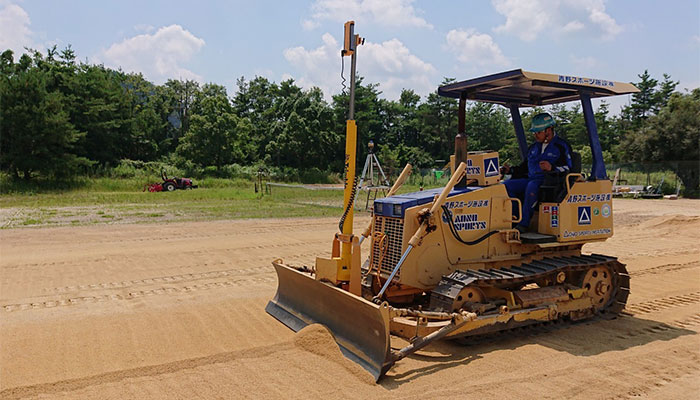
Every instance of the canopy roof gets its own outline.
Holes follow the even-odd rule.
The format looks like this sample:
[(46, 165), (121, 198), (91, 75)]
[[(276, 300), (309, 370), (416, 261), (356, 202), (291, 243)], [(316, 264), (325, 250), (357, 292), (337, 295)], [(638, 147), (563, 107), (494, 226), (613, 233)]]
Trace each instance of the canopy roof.
[(438, 88), (438, 95), (459, 99), (463, 92), (467, 99), (495, 103), (504, 105), (515, 104), (522, 106), (540, 106), (578, 100), (581, 92), (587, 93), (591, 98), (612, 96), (640, 92), (633, 84), (599, 79), (587, 78), (569, 75), (561, 75), (531, 72), (520, 69), (509, 71), (449, 84)]

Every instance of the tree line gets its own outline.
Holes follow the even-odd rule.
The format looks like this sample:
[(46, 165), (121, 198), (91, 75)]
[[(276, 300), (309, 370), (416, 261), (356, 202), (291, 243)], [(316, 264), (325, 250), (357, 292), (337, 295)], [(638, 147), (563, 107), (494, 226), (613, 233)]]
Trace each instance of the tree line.
[[(115, 167), (121, 160), (161, 161), (193, 173), (206, 170), (215, 174), (234, 164), (299, 169), (315, 168), (322, 171), (341, 171), (343, 162), (345, 123), (349, 98), (348, 93), (340, 93), (327, 102), (320, 88), (302, 89), (292, 79), (276, 83), (263, 77), (237, 80), (238, 90), (231, 96), (222, 85), (170, 79), (160, 86), (150, 82), (139, 73), (129, 73), (77, 60), (73, 49), (69, 46), (59, 52), (55, 46), (44, 53), (32, 50), (16, 59), (10, 49), (0, 54), (0, 169), (15, 180), (50, 179), (69, 179), (97, 167), (103, 170)], [(679, 83), (664, 73), (663, 80), (655, 79), (645, 70), (634, 84), (640, 89), (618, 115), (611, 115), (608, 104), (602, 103), (594, 113), (606, 162), (687, 162), (690, 167), (676, 172), (686, 187), (686, 194), (697, 193), (700, 132), (700, 89), (684, 94), (675, 90)], [(391, 168), (410, 162), (419, 167), (442, 166), (452, 152), (457, 126), (457, 102), (434, 92), (423, 98), (411, 89), (404, 89), (397, 100), (382, 99), (379, 85), (357, 77), (355, 116), (359, 130), (358, 157), (363, 160), (370, 139), (377, 144), (380, 159)], [(502, 160), (517, 160), (519, 153), (508, 110), (498, 105), (471, 102), (467, 107), (466, 124), (470, 150), (500, 150)], [(557, 131), (582, 153), (584, 164), (591, 159), (581, 106), (562, 104), (547, 109), (557, 120)], [(523, 110), (523, 122), (528, 128), (531, 117), (542, 109)], [(455, 81), (446, 77), (443, 84)]]

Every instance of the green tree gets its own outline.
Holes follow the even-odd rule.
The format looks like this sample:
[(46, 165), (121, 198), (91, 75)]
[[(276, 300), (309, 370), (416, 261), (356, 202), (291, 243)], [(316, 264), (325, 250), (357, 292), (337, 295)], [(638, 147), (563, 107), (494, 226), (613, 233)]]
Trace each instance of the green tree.
[(584, 118), (579, 104), (575, 104), (570, 108), (565, 104), (552, 105), (550, 112), (555, 119), (556, 123), (555, 130), (556, 134), (567, 140), (573, 148), (577, 149), (589, 145), (588, 136)]
[(233, 107), (235, 114), (250, 121), (252, 128), (251, 136), (253, 148), (251, 156), (253, 161), (262, 160), (266, 158), (266, 150), (270, 142), (274, 139), (273, 134), (273, 126), (278, 120), (278, 116), (281, 111), (276, 105), (280, 97), (280, 87), (275, 83), (263, 77), (256, 77), (252, 80), (247, 82), (242, 76), (237, 82), (238, 90), (232, 99)]
[(190, 114), (190, 129), (181, 140), (177, 150), (179, 156), (189, 160), (202, 167), (209, 166), (214, 166), (219, 170), (225, 165), (246, 162), (249, 147), (251, 127), (249, 121), (244, 118), (240, 118), (235, 114), (223, 87), (215, 84), (206, 84), (194, 99), (192, 109), (197, 111)]
[(681, 180), (685, 187), (685, 195), (689, 197), (698, 197), (699, 193), (700, 147), (700, 88), (688, 94), (674, 93), (670, 98), (667, 105), (660, 109), (659, 113), (649, 118), (648, 125), (629, 133), (621, 145), (628, 160), (642, 162), (665, 162), (674, 167), (676, 174)]
[(674, 93), (679, 81), (673, 81), (668, 74), (664, 73), (663, 76), (664, 80), (659, 84), (659, 88), (656, 93), (656, 99), (655, 112), (657, 112), (663, 107), (667, 105), (670, 98), (673, 93)]
[(133, 122), (128, 152), (130, 159), (145, 161), (153, 161), (163, 156), (167, 156), (172, 150), (172, 143), (173, 139), (172, 132), (173, 127), (168, 118), (171, 113), (167, 87), (157, 86), (147, 80), (140, 74), (129, 74), (124, 76), (122, 85), (129, 100), (130, 111), (133, 116)]
[(119, 160), (125, 158), (132, 158), (133, 148), (132, 144), (134, 123), (131, 100), (122, 84), (124, 77), (122, 73), (108, 69), (103, 66), (80, 64), (69, 89), (71, 120), (78, 130), (86, 132), (85, 138), (81, 143), (81, 155), (102, 165), (116, 165)]
[(177, 80), (169, 79), (164, 85), (167, 89), (166, 93), (170, 101), (170, 112), (169, 120), (173, 128), (171, 132), (172, 136), (171, 145), (174, 149), (178, 144), (180, 138), (186, 135), (189, 129), (190, 121), (190, 108), (200, 90), (199, 83), (192, 80)]
[[(436, 159), (447, 160), (450, 155), (454, 153), (454, 138), (457, 133), (458, 118), (457, 114), (458, 106), (458, 101), (454, 99), (441, 96), (439, 96), (436, 91), (428, 95), (427, 100), (418, 107), (418, 117), (420, 120), (420, 131), (417, 146), (427, 152)], [(442, 81), (442, 85), (448, 84), (454, 82), (454, 79), (446, 78)]]
[(398, 133), (396, 136), (398, 140), (404, 143), (408, 146), (414, 147), (418, 145), (420, 132), (420, 121), (418, 113), (418, 108), (421, 100), (420, 96), (410, 89), (403, 89), (400, 95), (398, 103), (398, 120), (396, 124)]
[(594, 114), (595, 119), (602, 150), (605, 152), (609, 152), (612, 156), (614, 150), (619, 143), (621, 138), (621, 132), (615, 129), (613, 121), (609, 114), (609, 106), (606, 102), (602, 102)]
[(3, 170), (9, 171), (15, 179), (31, 180), (35, 175), (59, 179), (71, 177), (80, 165), (87, 164), (86, 160), (75, 155), (75, 145), (84, 135), (73, 126), (65, 109), (63, 95), (57, 91), (50, 92), (48, 88), (50, 79), (49, 74), (37, 66), (44, 60), (37, 57), (33, 59), (26, 54), (22, 56), (17, 64), (12, 65), (12, 54), (5, 52), (3, 56), (3, 73), (0, 79), (0, 152), (0, 165)]
[(639, 75), (640, 81), (633, 84), (641, 91), (632, 95), (632, 101), (630, 105), (623, 107), (621, 114), (618, 120), (614, 122), (616, 129), (621, 132), (625, 132), (638, 129), (643, 126), (649, 117), (658, 113), (661, 108), (667, 104), (678, 83), (677, 81), (673, 81), (669, 74), (663, 74), (664, 79), (660, 84), (658, 80), (651, 77), (646, 69), (643, 74)]
[(643, 74), (638, 75), (641, 80), (635, 84), (640, 91), (640, 92), (632, 94), (633, 101), (630, 107), (631, 109), (632, 115), (635, 120), (643, 120), (649, 117), (657, 108), (659, 97), (656, 91), (658, 80), (651, 78), (651, 77), (646, 69)]
[[(380, 84), (372, 83), (364, 84), (364, 78), (359, 76), (356, 78), (355, 97), (355, 113), (354, 117), (357, 125), (357, 154), (358, 160), (364, 160), (368, 151), (368, 144), (371, 139), (380, 146), (391, 144), (391, 140), (388, 136), (387, 127), (390, 123), (388, 117), (387, 102), (379, 98), (382, 92), (378, 89)], [(332, 105), (334, 112), (335, 127), (334, 131), (339, 133), (343, 139), (339, 141), (337, 150), (341, 161), (344, 153), (346, 124), (349, 107), (349, 93), (345, 92), (333, 97)], [(358, 162), (357, 169), (362, 168), (362, 163)]]
[(281, 95), (276, 107), (278, 120), (273, 127), (273, 138), (266, 147), (266, 152), (274, 165), (303, 169), (314, 167), (320, 170), (328, 170), (330, 166), (338, 167), (342, 166), (342, 153), (337, 152), (341, 137), (334, 130), (333, 111), (323, 99), (323, 94), (317, 87), (304, 92), (290, 80), (283, 82), (280, 86)]
[[(509, 112), (501, 106), (489, 103), (475, 102), (470, 105), (466, 110), (465, 115), (465, 123), (468, 139), (468, 145), (470, 150), (501, 150), (506, 144), (508, 138), (512, 133)], [(454, 118), (458, 118), (455, 114)]]
[(415, 168), (427, 168), (435, 166), (435, 160), (427, 151), (415, 146), (408, 146), (402, 143), (392, 145), (386, 145), (381, 148), (378, 154), (384, 169), (387, 171), (398, 171), (402, 170), (404, 165), (409, 163)]

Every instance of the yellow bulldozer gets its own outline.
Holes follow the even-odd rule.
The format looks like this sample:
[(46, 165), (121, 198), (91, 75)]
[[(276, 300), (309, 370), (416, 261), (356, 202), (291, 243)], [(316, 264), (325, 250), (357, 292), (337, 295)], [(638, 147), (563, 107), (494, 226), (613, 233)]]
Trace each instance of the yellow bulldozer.
[[(333, 239), (331, 258), (317, 257), (314, 268), (290, 266), (279, 260), (273, 261), (278, 277), (278, 291), (265, 310), (295, 332), (310, 324), (323, 324), (330, 330), (343, 353), (379, 379), (398, 361), (439, 339), (459, 339), (557, 320), (574, 321), (594, 317), (614, 317), (625, 307), (631, 281), (624, 265), (613, 256), (582, 253), (585, 243), (604, 241), (613, 235), (612, 186), (606, 172), (590, 99), (639, 92), (632, 84), (576, 76), (535, 73), (518, 69), (453, 83), (438, 88), (438, 95), (459, 99), (458, 122), (451, 177), (446, 187), (403, 194), (395, 194), (411, 170), (408, 164), (386, 197), (374, 201), (371, 225), (358, 236), (352, 233), (355, 163), (356, 127), (353, 118), (354, 70), (357, 45), (363, 42), (347, 23), (344, 54), (351, 57), (350, 113), (347, 123), (344, 212), (338, 232)], [(541, 186), (537, 205), (528, 232), (513, 229), (520, 216), (512, 207), (521, 207), (521, 200), (509, 196), (501, 180), (498, 151), (467, 151), (465, 116), (466, 100), (494, 103), (509, 108), (522, 159), (526, 158), (528, 147), (519, 109), (580, 100), (592, 153), (592, 168), (586, 175), (581, 172), (580, 158), (574, 152), (571, 172)], [(360, 252), (363, 240), (369, 239), (369, 257), (363, 264)], [(409, 341), (403, 348), (392, 347), (392, 335)]]

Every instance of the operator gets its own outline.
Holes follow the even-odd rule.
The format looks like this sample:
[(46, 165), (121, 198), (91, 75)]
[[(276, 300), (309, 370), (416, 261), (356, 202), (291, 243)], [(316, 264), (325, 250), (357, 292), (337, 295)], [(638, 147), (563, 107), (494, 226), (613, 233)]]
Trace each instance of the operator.
[(539, 189), (547, 173), (567, 174), (572, 166), (571, 147), (565, 140), (557, 136), (554, 130), (555, 120), (549, 113), (541, 113), (534, 116), (530, 130), (534, 134), (535, 142), (529, 147), (526, 160), (517, 166), (511, 167), (504, 163), (501, 169), (501, 174), (512, 173), (512, 178), (504, 182), (509, 197), (517, 197), (522, 200), (521, 221), (514, 227), (521, 233), (527, 231), (534, 209), (537, 204)]

